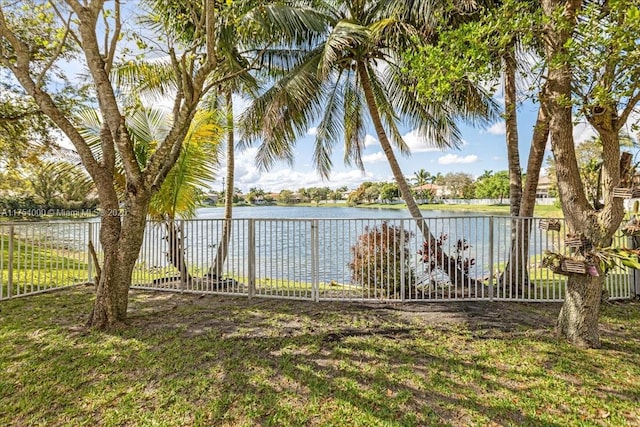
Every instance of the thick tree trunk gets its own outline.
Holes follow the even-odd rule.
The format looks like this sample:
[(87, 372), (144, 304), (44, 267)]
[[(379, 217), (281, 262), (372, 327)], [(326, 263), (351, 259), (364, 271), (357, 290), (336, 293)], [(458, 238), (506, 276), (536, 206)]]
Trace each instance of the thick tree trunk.
[(107, 208), (103, 207), (103, 213), (100, 231), (100, 240), (103, 252), (103, 264), (99, 281), (97, 285), (96, 297), (89, 321), (88, 326), (100, 329), (109, 329), (123, 325), (127, 318), (128, 294), (131, 283), (132, 272), (142, 244), (149, 200), (149, 195), (130, 195), (121, 217), (118, 210), (118, 203)]
[(567, 280), (567, 289), (564, 303), (561, 309), (557, 323), (557, 333), (576, 346), (587, 348), (600, 348), (598, 324), (600, 305), (604, 280), (604, 276), (596, 277), (585, 275), (571, 275)]
[[(548, 92), (543, 99), (550, 117), (550, 136), (552, 149), (555, 156), (558, 191), (566, 223), (568, 233), (582, 235), (592, 244), (600, 247), (605, 236), (596, 215), (588, 202), (580, 176), (576, 156), (573, 135), (573, 125), (572, 106), (569, 101), (572, 97), (572, 77), (571, 66), (566, 62), (569, 56), (566, 51), (567, 42), (573, 33), (577, 14), (583, 3), (579, 0), (542, 0), (542, 9), (548, 20), (544, 28), (545, 53), (547, 61), (550, 65), (547, 79)], [(595, 347), (599, 346), (598, 315), (603, 281), (601, 277), (595, 278), (585, 275), (571, 275), (567, 281), (567, 290), (564, 303), (558, 318), (558, 332), (569, 341), (580, 346)], [(562, 11), (562, 15), (558, 15), (558, 11)]]
[(425, 242), (428, 242), (428, 250), (431, 255), (432, 259), (436, 259), (440, 267), (449, 277), (451, 283), (458, 285), (466, 285), (471, 283), (475, 283), (460, 267), (454, 258), (442, 251), (435, 237), (430, 231), (420, 211), (397, 160), (394, 153), (381, 120), (366, 66), (362, 63), (358, 63), (357, 67), (358, 75), (360, 79), (367, 104), (380, 144), (389, 164), (403, 199), (411, 216), (415, 219), (418, 228), (422, 234)]

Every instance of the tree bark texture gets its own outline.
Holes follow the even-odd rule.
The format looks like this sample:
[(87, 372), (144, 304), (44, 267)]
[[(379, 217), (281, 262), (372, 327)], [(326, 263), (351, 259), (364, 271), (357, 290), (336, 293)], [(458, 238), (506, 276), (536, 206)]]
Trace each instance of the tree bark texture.
[[(523, 219), (533, 217), (536, 199), (537, 187), (549, 133), (549, 118), (544, 106), (541, 101), (538, 111), (536, 122), (534, 126), (527, 166), (527, 171), (524, 188), (519, 207), (518, 214), (522, 219), (514, 224), (515, 233), (512, 237), (509, 261), (500, 281), (515, 291), (516, 295), (521, 294), (524, 289), (528, 287), (529, 281), (528, 269), (529, 253), (529, 240), (533, 222)], [(541, 93), (545, 92), (544, 87)]]
[(584, 348), (600, 348), (598, 322), (604, 277), (594, 277), (586, 275), (573, 275), (568, 278), (565, 299), (557, 323), (557, 333), (575, 345)]
[[(549, 92), (543, 97), (550, 119), (550, 140), (556, 163), (558, 191), (566, 223), (568, 233), (583, 235), (592, 243), (598, 245), (604, 237), (595, 213), (588, 202), (580, 176), (576, 156), (573, 136), (572, 97), (572, 74), (570, 65), (566, 60), (569, 56), (565, 47), (574, 30), (577, 14), (582, 4), (580, 0), (541, 0), (542, 7), (547, 19), (544, 30), (545, 54), (549, 67), (547, 83)], [(557, 330), (565, 339), (578, 346), (598, 347), (599, 343), (598, 318), (603, 278), (584, 275), (570, 275), (567, 280), (567, 292), (557, 323)]]
[(117, 203), (115, 208), (108, 209), (102, 208), (103, 212), (100, 230), (100, 240), (103, 252), (103, 264), (96, 292), (96, 298), (90, 318), (87, 325), (99, 329), (109, 329), (120, 326), (127, 320), (128, 294), (131, 283), (133, 269), (138, 257), (140, 248), (142, 244), (146, 222), (147, 209), (150, 197), (148, 194), (131, 195), (136, 201), (129, 199), (120, 218)]
[(510, 186), (510, 213), (512, 217), (516, 217), (520, 215), (520, 207), (522, 195), (522, 175), (518, 144), (519, 142), (517, 124), (517, 113), (516, 72), (517, 66), (515, 58), (515, 48), (511, 45), (510, 51), (503, 57), (504, 65), (504, 83), (506, 140)]

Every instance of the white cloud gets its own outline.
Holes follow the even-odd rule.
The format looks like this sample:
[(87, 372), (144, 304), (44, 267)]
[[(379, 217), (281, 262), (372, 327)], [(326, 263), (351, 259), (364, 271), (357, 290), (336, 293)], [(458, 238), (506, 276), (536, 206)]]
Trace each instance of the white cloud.
[(503, 160), (502, 159), (502, 158), (498, 156), (494, 156), (493, 155), (492, 160), (497, 161)]
[(383, 152), (378, 152), (374, 153), (362, 156), (362, 159), (363, 163), (375, 163), (382, 162), (387, 160), (386, 157)]
[[(235, 163), (235, 181), (234, 185), (246, 193), (251, 187), (257, 187), (269, 192), (278, 192), (283, 189), (289, 189), (294, 191), (302, 187), (322, 187), (326, 186), (334, 188), (346, 185), (350, 188), (355, 188), (365, 181), (373, 179), (373, 174), (369, 172), (364, 174), (357, 169), (331, 173), (329, 179), (323, 181), (314, 168), (310, 165), (305, 165), (305, 172), (294, 170), (287, 165), (278, 164), (270, 171), (262, 171), (255, 166), (255, 156), (258, 148), (252, 147), (236, 154)], [(222, 177), (225, 172), (225, 165), (221, 164), (216, 182), (211, 187), (217, 190), (221, 189)]]
[(442, 150), (438, 148), (432, 143), (419, 134), (418, 130), (413, 130), (402, 136), (402, 138), (410, 148), (412, 153), (425, 152), (435, 152)]
[(597, 136), (597, 134), (591, 125), (586, 122), (582, 121), (574, 125), (573, 131), (573, 135), (575, 143), (577, 144), (590, 139), (593, 137)]
[(378, 145), (379, 143), (377, 139), (371, 135), (367, 134), (365, 137), (364, 142), (364, 147), (369, 147)]
[(470, 155), (462, 157), (456, 154), (448, 154), (443, 156), (438, 159), (438, 163), (442, 165), (461, 164), (469, 164), (477, 162), (479, 160), (478, 156), (474, 155)]
[(505, 135), (506, 133), (506, 125), (504, 121), (499, 121), (494, 124), (487, 129), (487, 133), (494, 135)]
[(308, 129), (306, 135), (315, 136), (317, 135), (317, 131), (318, 131), (317, 127), (312, 127)]

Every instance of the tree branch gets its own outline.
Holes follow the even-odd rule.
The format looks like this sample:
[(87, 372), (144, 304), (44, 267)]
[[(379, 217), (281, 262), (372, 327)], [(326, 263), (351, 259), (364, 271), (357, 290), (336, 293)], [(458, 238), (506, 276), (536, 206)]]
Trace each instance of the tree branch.
[(3, 64), (10, 68), (20, 83), (34, 100), (42, 112), (48, 115), (55, 124), (64, 132), (74, 145), (88, 172), (94, 178), (97, 176), (100, 166), (94, 157), (89, 146), (72, 123), (68, 120), (66, 116), (57, 106), (50, 95), (42, 90), (33, 79), (30, 74), (31, 55), (28, 46), (19, 39), (7, 26), (2, 8), (0, 8), (0, 35), (13, 47), (16, 57), (15, 63), (3, 58), (2, 59)]
[(121, 20), (121, 4), (119, 0), (116, 0), (114, 5), (115, 11), (115, 18), (114, 16), (115, 24), (114, 33), (111, 39), (111, 43), (108, 49), (106, 49), (107, 52), (105, 61), (106, 63), (106, 72), (109, 74), (113, 66), (113, 62), (115, 57), (116, 48), (121, 32), (122, 25)]
[[(107, 69), (108, 67), (101, 54), (95, 30), (98, 17), (101, 12), (104, 1), (95, 0), (85, 8), (81, 7), (77, 12), (79, 20), (79, 30), (87, 64), (95, 85), (98, 102), (104, 121), (111, 133), (113, 143), (118, 148), (128, 182), (138, 186), (142, 178), (141, 170), (135, 155), (130, 137), (126, 128), (123, 124), (124, 119), (121, 113)], [(109, 144), (102, 144), (107, 151), (116, 148)], [(75, 4), (77, 0), (66, 0)]]
[(617, 125), (616, 127), (618, 131), (625, 125), (630, 115), (634, 110), (637, 104), (640, 103), (640, 89), (629, 99), (625, 107), (619, 116)]

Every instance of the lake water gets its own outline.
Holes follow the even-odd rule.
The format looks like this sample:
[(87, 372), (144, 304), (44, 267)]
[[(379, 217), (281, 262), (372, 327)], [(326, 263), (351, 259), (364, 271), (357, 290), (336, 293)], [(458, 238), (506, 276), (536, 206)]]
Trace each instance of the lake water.
[[(246, 207), (234, 207), (233, 216), (235, 220), (232, 235), (232, 250), (228, 262), (239, 275), (245, 274), (247, 247), (248, 219), (255, 219), (255, 256), (258, 277), (288, 277), (294, 280), (310, 281), (312, 273), (310, 266), (314, 265), (321, 281), (350, 282), (349, 264), (352, 259), (352, 249), (360, 236), (385, 222), (391, 225), (402, 226), (409, 237), (409, 255), (415, 268), (424, 267), (419, 261), (423, 238), (407, 209), (359, 208), (340, 206), (333, 207), (259, 206)], [(489, 258), (494, 248), (493, 256), (503, 260), (506, 254), (510, 233), (510, 220), (506, 217), (490, 217), (473, 213), (430, 210), (423, 213), (428, 228), (435, 237), (446, 236), (444, 247), (447, 253), (455, 256), (456, 244), (459, 239), (467, 241), (470, 246), (461, 256), (476, 259), (476, 265), (472, 268), (474, 276), (483, 277), (489, 274)], [(223, 207), (198, 208), (196, 221), (185, 223), (184, 233), (187, 238), (187, 255), (192, 261), (192, 265), (207, 265), (212, 259), (212, 247), (220, 240), (223, 211)], [(154, 256), (153, 266), (161, 261), (158, 256)], [(317, 226), (316, 235), (312, 229)]]
[[(329, 205), (321, 207), (273, 206), (259, 206), (233, 207), (233, 218), (261, 218), (278, 219), (282, 218), (293, 219), (297, 218), (314, 219), (322, 219), (327, 218), (334, 219), (343, 218), (347, 219), (370, 218), (383, 218), (387, 219), (404, 218), (411, 218), (407, 209), (361, 208), (342, 206), (338, 205), (334, 206)], [(206, 207), (197, 210), (197, 218), (208, 219), (219, 219), (223, 217), (224, 208), (220, 207)], [(466, 212), (455, 212), (447, 211), (429, 210), (422, 212), (423, 216), (427, 218), (459, 216), (474, 216), (477, 214)]]

